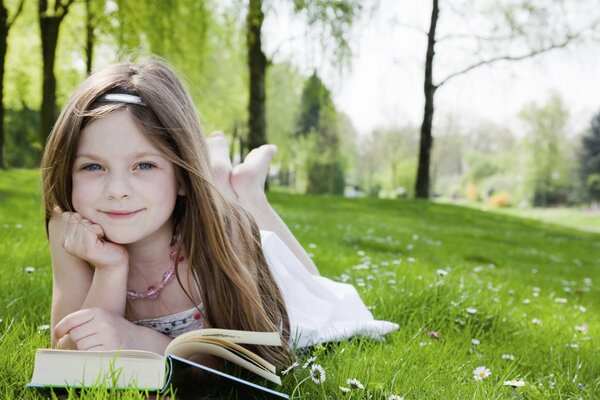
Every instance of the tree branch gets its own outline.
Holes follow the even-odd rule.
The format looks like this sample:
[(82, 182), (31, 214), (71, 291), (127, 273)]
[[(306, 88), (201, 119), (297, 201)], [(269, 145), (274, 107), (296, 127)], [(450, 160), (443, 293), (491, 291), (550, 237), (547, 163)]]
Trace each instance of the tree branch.
[(13, 16), (13, 17), (8, 20), (6, 24), (8, 30), (10, 30), (10, 29), (19, 15), (22, 11), (24, 4), (24, 0), (20, 0), (17, 10)]
[(300, 39), (306, 39), (307, 35), (303, 34), (304, 35), (298, 35), (287, 38), (286, 39), (281, 41), (271, 53), (269, 57), (271, 60), (275, 58), (277, 54), (281, 51), (284, 45), (293, 41)]
[(507, 55), (495, 57), (485, 60), (480, 61), (461, 70), (449, 75), (439, 83), (435, 85), (436, 89), (447, 83), (450, 80), (454, 78), (484, 65), (489, 65), (501, 61), (517, 61), (534, 57), (538, 55), (543, 54), (556, 49), (564, 48), (575, 39), (579, 37), (580, 33), (575, 35), (567, 35), (564, 41), (557, 43), (553, 43), (549, 46), (534, 50), (528, 53), (516, 56)]
[[(55, 15), (60, 19), (64, 18), (65, 16), (68, 12), (69, 7), (73, 4), (75, 0), (68, 0), (64, 5), (61, 0), (56, 0), (55, 7), (56, 14)], [(60, 11), (59, 13), (59, 9), (60, 7)]]
[(428, 31), (427, 31), (422, 28), (418, 26), (406, 23), (398, 23), (397, 26), (408, 28), (410, 29), (426, 36), (428, 35)]
[(436, 38), (436, 43), (448, 40), (457, 39), (464, 39), (481, 41), (488, 42), (496, 42), (509, 41), (515, 38), (512, 36), (484, 36), (473, 34), (449, 34), (437, 39)]

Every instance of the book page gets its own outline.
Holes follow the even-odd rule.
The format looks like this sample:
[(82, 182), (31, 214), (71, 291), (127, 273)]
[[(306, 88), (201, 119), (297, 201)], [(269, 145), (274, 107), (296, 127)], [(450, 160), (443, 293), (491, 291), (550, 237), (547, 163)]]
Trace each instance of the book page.
[(276, 367), (258, 355), (243, 347), (237, 344), (229, 342), (215, 338), (210, 338), (206, 337), (199, 340), (190, 340), (185, 343), (192, 343), (198, 341), (205, 343), (211, 343), (223, 347), (228, 350), (233, 352), (243, 358), (247, 359), (261, 368), (269, 371), (272, 373), (276, 373)]
[(238, 365), (264, 378), (280, 385), (281, 381), (277, 375), (269, 371), (259, 367), (253, 363), (243, 358), (218, 344), (200, 341), (190, 342), (178, 343), (175, 349), (177, 351), (168, 353), (183, 358), (188, 358), (196, 354), (207, 354), (219, 357)]
[[(222, 339), (230, 342), (242, 344), (263, 345), (280, 346), (282, 345), (280, 336), (278, 332), (257, 332), (237, 330), (232, 330), (212, 328), (208, 328), (184, 333), (176, 338), (167, 346), (167, 350), (169, 350), (170, 346), (175, 345), (179, 342), (187, 340), (192, 337), (213, 337)], [(169, 354), (171, 352), (165, 350), (165, 354)]]

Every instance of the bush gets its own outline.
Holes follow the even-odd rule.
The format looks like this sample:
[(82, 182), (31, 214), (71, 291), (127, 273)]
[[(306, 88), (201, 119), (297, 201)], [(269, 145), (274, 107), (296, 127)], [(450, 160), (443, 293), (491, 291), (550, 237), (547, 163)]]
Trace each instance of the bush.
[(511, 205), (511, 201), (509, 196), (508, 193), (504, 192), (500, 192), (500, 193), (492, 195), (488, 200), (488, 207), (493, 208), (505, 207), (509, 207)]
[(476, 185), (472, 184), (468, 184), (465, 189), (465, 196), (468, 200), (473, 201), (479, 201), (480, 197), (478, 189)]
[(328, 194), (343, 195), (345, 186), (344, 179), (344, 174), (342, 166), (339, 161), (323, 162), (314, 161), (308, 165), (308, 183), (306, 192), (310, 194)]

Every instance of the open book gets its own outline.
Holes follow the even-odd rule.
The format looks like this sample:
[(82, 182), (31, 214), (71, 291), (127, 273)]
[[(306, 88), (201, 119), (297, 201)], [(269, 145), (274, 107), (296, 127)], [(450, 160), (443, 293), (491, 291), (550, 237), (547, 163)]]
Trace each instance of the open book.
[[(286, 395), (248, 381), (188, 360), (195, 355), (210, 355), (219, 357), (272, 382), (282, 384), (274, 366), (256, 354), (241, 346), (239, 344), (281, 346), (281, 338), (277, 332), (254, 332), (218, 329), (204, 329), (186, 333), (176, 338), (167, 346), (164, 356), (150, 352), (134, 350), (96, 351), (37, 349), (33, 374), (29, 387), (49, 388), (60, 387), (88, 387), (100, 385), (117, 388), (136, 388), (141, 390), (162, 391), (166, 390), (172, 382), (175, 387), (179, 385), (196, 372), (200, 372), (211, 377), (216, 377), (228, 387), (235, 386), (251, 394), (261, 393), (260, 398), (289, 398)], [(203, 386), (200, 382), (195, 386)]]

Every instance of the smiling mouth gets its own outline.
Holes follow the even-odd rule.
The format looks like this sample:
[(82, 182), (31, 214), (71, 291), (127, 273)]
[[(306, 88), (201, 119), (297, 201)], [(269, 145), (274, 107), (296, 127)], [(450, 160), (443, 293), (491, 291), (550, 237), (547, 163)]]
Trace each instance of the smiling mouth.
[(127, 219), (132, 217), (136, 215), (143, 210), (141, 210), (140, 208), (140, 210), (132, 211), (102, 211), (103, 213), (112, 219)]

